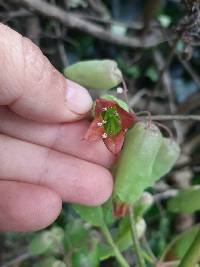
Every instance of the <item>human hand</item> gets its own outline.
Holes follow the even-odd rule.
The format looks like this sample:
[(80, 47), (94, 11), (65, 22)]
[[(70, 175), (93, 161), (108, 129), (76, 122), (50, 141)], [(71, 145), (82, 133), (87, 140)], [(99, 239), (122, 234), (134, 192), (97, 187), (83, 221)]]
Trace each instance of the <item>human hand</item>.
[(65, 79), (50, 63), (37, 47), (30, 41), (4, 25), (0, 24), (0, 144), (0, 231), (26, 231), (35, 230), (45, 227), (54, 221), (60, 213), (62, 200), (89, 205), (96, 205), (106, 201), (112, 191), (112, 176), (105, 167), (109, 167), (113, 160), (112, 156), (101, 141), (93, 143), (86, 142), (83, 138), (89, 124), (85, 118), (92, 105), (92, 100), (87, 91), (79, 85)]

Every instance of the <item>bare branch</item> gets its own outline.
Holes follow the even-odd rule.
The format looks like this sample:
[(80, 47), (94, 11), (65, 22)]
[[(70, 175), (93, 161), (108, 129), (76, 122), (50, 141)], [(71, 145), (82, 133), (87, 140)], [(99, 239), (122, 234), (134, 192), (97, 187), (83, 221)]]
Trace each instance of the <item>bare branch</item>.
[[(165, 41), (161, 32), (157, 30), (153, 34), (145, 36), (144, 38), (132, 36), (131, 37), (127, 36), (119, 36), (113, 33), (94, 23), (85, 20), (75, 15), (70, 12), (64, 11), (60, 8), (54, 5), (45, 2), (41, 0), (33, 0), (35, 1), (29, 0), (8, 0), (11, 2), (18, 3), (18, 5), (23, 5), (38, 13), (42, 14), (44, 16), (55, 19), (61, 22), (66, 27), (79, 30), (91, 35), (98, 39), (100, 39), (110, 43), (114, 43), (116, 45), (120, 45), (129, 47), (133, 48), (138, 47), (150, 47), (158, 45), (160, 43)], [(170, 38), (175, 38), (172, 33)]]
[(25, 253), (21, 255), (20, 255), (14, 259), (2, 265), (0, 265), (0, 267), (11, 267), (18, 264), (18, 265), (23, 261), (31, 257), (32, 256), (31, 254), (27, 252), (28, 253)]
[(180, 121), (200, 121), (200, 115), (182, 115), (176, 114), (174, 115), (152, 115), (152, 120), (167, 121), (179, 120)]
[[(155, 51), (154, 54), (154, 59), (159, 69), (159, 65), (161, 69), (160, 79), (166, 92), (168, 97), (169, 103), (169, 109), (171, 114), (173, 114), (177, 112), (177, 110), (174, 92), (172, 89), (172, 85), (169, 72), (168, 69), (170, 62), (171, 61), (172, 61), (174, 53), (176, 49), (176, 45), (177, 45), (178, 40), (179, 39), (175, 40), (170, 52), (169, 59), (170, 57), (170, 61), (168, 60), (165, 65), (165, 63), (161, 53), (158, 52), (160, 51)], [(176, 131), (177, 139), (177, 140), (179, 144), (183, 142), (184, 136), (184, 132), (181, 125), (178, 121), (173, 121), (173, 125)], [(157, 84), (158, 85), (159, 81)]]

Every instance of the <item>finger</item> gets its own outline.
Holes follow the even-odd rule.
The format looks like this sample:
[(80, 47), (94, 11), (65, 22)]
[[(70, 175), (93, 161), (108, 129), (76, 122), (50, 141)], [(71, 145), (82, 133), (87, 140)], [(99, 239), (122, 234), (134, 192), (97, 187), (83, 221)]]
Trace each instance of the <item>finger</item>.
[(88, 128), (90, 123), (86, 120), (77, 122), (60, 124), (47, 124), (35, 122), (22, 118), (5, 107), (0, 107), (0, 132), (17, 138), (23, 140), (44, 146), (49, 147), (58, 151), (72, 155), (101, 165), (106, 167), (110, 167), (114, 160), (114, 157), (108, 149), (107, 149), (102, 141), (94, 142), (87, 141), (83, 139)]
[(29, 231), (38, 230), (44, 228), (53, 222), (58, 216), (61, 210), (62, 202), (59, 196), (53, 191), (47, 188), (41, 186), (23, 183), (6, 181), (0, 181), (0, 231)]
[(82, 87), (72, 82), (67, 80), (52, 66), (48, 60), (42, 53), (38, 47), (29, 40), (3, 24), (0, 24), (0, 74), (0, 105), (9, 105), (11, 109), (22, 116), (36, 120), (42, 121), (55, 122), (71, 121), (79, 119), (87, 113), (91, 108), (92, 104), (92, 100), (87, 91)]
[(84, 204), (89, 205), (97, 205), (102, 203), (108, 199), (112, 191), (112, 178), (110, 173), (104, 168), (98, 165), (70, 156), (64, 154), (47, 148), (15, 139), (1, 134), (0, 137), (0, 170), (1, 178), (5, 180), (12, 180), (36, 184), (46, 186), (56, 191), (64, 201)]

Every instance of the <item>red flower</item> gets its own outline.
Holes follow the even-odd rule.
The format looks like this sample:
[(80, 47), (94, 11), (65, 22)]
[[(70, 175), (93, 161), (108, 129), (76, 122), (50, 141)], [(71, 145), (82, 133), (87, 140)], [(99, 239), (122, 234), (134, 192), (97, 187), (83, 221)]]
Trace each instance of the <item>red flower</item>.
[(85, 136), (85, 140), (96, 141), (102, 139), (109, 151), (116, 155), (120, 152), (123, 144), (124, 139), (125, 131), (132, 126), (135, 119), (135, 113), (130, 113), (121, 108), (116, 102), (108, 100), (102, 99), (96, 99), (95, 112), (95, 117), (88, 130)]

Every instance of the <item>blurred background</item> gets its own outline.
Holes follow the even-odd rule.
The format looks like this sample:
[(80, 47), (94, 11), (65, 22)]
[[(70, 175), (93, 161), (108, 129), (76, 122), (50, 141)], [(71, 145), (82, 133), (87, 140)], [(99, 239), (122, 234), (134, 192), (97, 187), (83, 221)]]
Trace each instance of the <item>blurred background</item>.
[[(169, 200), (173, 197), (182, 189), (199, 190), (200, 178), (200, 123), (192, 118), (192, 114), (200, 115), (200, 0), (79, 0), (0, 0), (0, 22), (8, 25), (30, 39), (38, 45), (54, 66), (62, 72), (64, 68), (80, 60), (109, 58), (115, 60), (122, 71), (129, 91), (128, 96), (131, 107), (137, 112), (147, 110), (153, 115), (159, 115), (159, 121), (168, 126), (177, 138), (182, 150), (182, 155), (172, 172), (154, 186), (150, 191), (154, 198), (154, 203), (145, 215), (146, 227), (146, 237), (155, 257), (160, 257), (172, 239), (181, 233), (193, 229), (200, 219), (200, 192), (184, 197), (185, 201), (179, 203), (177, 208), (169, 208), (174, 205), (168, 205)], [(29, 249), (29, 245), (35, 237), (36, 233), (0, 233), (0, 267), (35, 266), (33, 267), (70, 266), (74, 267), (119, 266), (112, 257), (100, 261), (96, 251), (97, 244), (94, 242), (87, 247), (88, 229), (91, 235), (101, 239), (100, 233), (94, 228), (80, 220), (70, 205), (64, 204), (62, 213), (53, 226), (49, 227), (46, 231), (54, 229), (56, 236), (67, 236), (63, 246), (57, 245), (49, 254), (49, 259), (57, 259), (57, 263), (52, 266), (52, 260), (44, 261), (44, 255), (40, 252), (33, 256)], [(187, 248), (191, 238), (190, 233), (183, 243), (186, 247), (178, 247), (175, 261), (180, 256), (180, 252)], [(127, 247), (125, 255), (129, 262), (134, 266), (134, 257)], [(60, 265), (59, 260), (63, 260), (64, 255), (73, 260), (66, 260), (66, 265)], [(185, 115), (177, 120), (173, 119), (176, 114)], [(184, 209), (185, 202), (191, 207)], [(93, 93), (93, 97), (97, 96), (98, 92)], [(85, 244), (83, 248), (79, 244)], [(116, 90), (112, 90), (115, 95)], [(168, 256), (170, 260), (170, 252)]]

